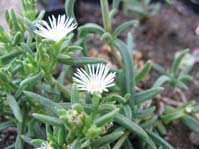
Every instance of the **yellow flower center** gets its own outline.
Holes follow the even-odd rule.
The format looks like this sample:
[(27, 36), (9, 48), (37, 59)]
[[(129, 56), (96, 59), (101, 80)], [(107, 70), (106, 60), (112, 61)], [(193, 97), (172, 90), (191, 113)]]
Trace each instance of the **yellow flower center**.
[(96, 90), (100, 90), (102, 88), (102, 84), (98, 82), (93, 82), (91, 83), (90, 83), (89, 87), (91, 88), (89, 89)]

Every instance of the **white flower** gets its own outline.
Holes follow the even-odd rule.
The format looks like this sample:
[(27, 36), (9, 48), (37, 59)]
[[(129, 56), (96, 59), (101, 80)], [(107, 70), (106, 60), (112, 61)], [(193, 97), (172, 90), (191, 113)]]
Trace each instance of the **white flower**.
[(77, 84), (78, 89), (84, 91), (86, 91), (92, 94), (92, 93), (96, 92), (101, 93), (104, 91), (107, 92), (108, 90), (107, 88), (111, 87), (115, 85), (114, 81), (115, 73), (109, 73), (109, 68), (107, 65), (103, 64), (99, 64), (95, 67), (94, 65), (88, 65), (88, 74), (83, 68), (77, 69), (77, 71), (74, 75), (76, 76), (72, 78)]
[(187, 113), (191, 113), (192, 111), (192, 107), (186, 107), (185, 110)]
[(49, 24), (45, 21), (41, 21), (40, 23), (36, 23), (35, 27), (36, 25), (37, 30), (34, 32), (43, 37), (57, 42), (64, 38), (68, 33), (74, 30), (77, 26), (73, 21), (75, 19), (71, 18), (66, 18), (66, 16), (64, 15), (60, 16), (60, 14), (57, 19), (57, 21), (54, 15), (52, 15), (51, 19), (49, 16)]

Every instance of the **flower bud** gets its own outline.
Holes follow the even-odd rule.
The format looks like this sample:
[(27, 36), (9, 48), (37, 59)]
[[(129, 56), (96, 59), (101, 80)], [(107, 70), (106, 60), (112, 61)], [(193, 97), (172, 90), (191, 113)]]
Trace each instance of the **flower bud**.
[(97, 125), (92, 125), (87, 131), (86, 136), (87, 138), (92, 139), (98, 136), (102, 133), (102, 129), (98, 127), (95, 126)]
[(192, 107), (186, 107), (185, 110), (187, 113), (191, 113), (192, 111)]

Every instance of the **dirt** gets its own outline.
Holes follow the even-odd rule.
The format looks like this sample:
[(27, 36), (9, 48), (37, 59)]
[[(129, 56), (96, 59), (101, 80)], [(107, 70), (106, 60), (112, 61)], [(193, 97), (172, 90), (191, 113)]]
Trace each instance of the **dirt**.
[[(142, 59), (145, 61), (150, 60), (163, 66), (168, 69), (170, 69), (174, 58), (175, 53), (189, 47), (191, 54), (195, 48), (199, 47), (197, 43), (197, 37), (195, 33), (195, 29), (199, 23), (199, 16), (195, 13), (188, 7), (179, 1), (174, 1), (172, 5), (162, 4), (160, 10), (157, 15), (151, 16), (148, 19), (145, 23), (142, 23), (138, 26), (130, 28), (126, 31), (121, 34), (119, 38), (126, 39), (127, 32), (132, 32), (136, 43), (135, 49), (142, 53)], [(179, 122), (178, 123), (174, 122), (175, 123), (171, 123), (167, 126), (168, 132), (167, 136), (165, 137), (172, 145), (178, 149), (195, 149), (199, 148), (199, 146), (194, 146), (189, 138), (191, 131), (183, 124)], [(91, 22), (103, 25), (102, 24), (100, 12), (100, 7), (95, 5), (88, 4), (80, 4), (79, 14), (82, 14), (79, 20), (80, 24), (83, 24), (87, 22)], [(191, 75), (194, 80), (188, 83), (189, 90), (183, 91), (187, 100), (194, 100), (199, 103), (199, 65), (197, 62), (191, 71)], [(109, 60), (108, 54), (103, 52), (104, 45), (101, 46), (103, 42), (99, 41), (99, 36), (94, 36), (91, 41), (88, 42), (88, 46), (91, 52), (90, 53), (91, 56), (104, 57)], [(113, 21), (113, 28), (128, 20), (138, 18), (134, 15), (130, 11), (128, 16), (124, 16), (120, 11), (119, 14), (114, 17)], [(149, 88), (159, 75), (154, 71), (152, 71), (149, 80), (143, 84), (144, 88)], [(99, 54), (96, 53), (95, 50), (98, 50)], [(165, 89), (168, 91), (166, 93), (172, 89)]]
[(16, 128), (8, 128), (10, 129), (6, 129), (0, 133), (0, 140), (1, 138), (0, 143), (0, 148), (3, 148), (8, 146), (12, 144), (13, 144), (13, 141), (14, 143), (16, 138), (17, 132)]

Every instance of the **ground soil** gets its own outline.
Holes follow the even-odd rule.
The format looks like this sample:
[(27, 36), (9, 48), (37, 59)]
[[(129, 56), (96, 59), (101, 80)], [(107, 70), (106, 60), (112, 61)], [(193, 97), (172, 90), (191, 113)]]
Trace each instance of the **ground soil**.
[[(184, 49), (189, 48), (191, 52), (199, 46), (196, 41), (197, 41), (197, 37), (195, 33), (195, 29), (199, 23), (199, 15), (193, 12), (190, 7), (186, 7), (184, 4), (179, 1), (173, 1), (173, 5), (162, 4), (160, 10), (157, 15), (150, 16), (146, 22), (140, 24), (139, 26), (130, 28), (126, 31), (121, 34), (119, 38), (125, 39), (128, 32), (132, 32), (136, 43), (135, 49), (142, 53), (142, 60), (146, 61), (150, 59), (152, 61), (161, 65), (168, 69), (171, 67), (172, 62), (174, 58), (175, 52), (180, 51)], [(168, 133), (165, 138), (175, 147), (179, 149), (195, 149), (199, 148), (199, 146), (194, 145), (189, 138), (191, 131), (185, 126), (181, 123), (177, 121), (168, 125)], [(99, 24), (102, 24), (99, 6), (84, 3), (79, 5), (81, 9), (79, 11), (80, 16), (78, 21), (82, 24), (87, 22), (91, 22)], [(193, 99), (199, 104), (199, 65), (197, 62), (190, 74), (193, 76), (193, 81), (188, 83), (189, 89), (190, 90), (184, 91), (187, 100)], [(107, 58), (107, 55), (103, 53), (104, 46), (101, 46), (102, 42), (98, 40), (93, 40), (93, 37), (92, 40), (88, 42), (88, 46), (91, 51), (90, 54), (91, 56), (100, 55), (105, 58)], [(134, 15), (130, 11), (128, 16), (124, 16), (120, 11), (113, 20), (113, 28), (128, 20), (138, 18)], [(151, 74), (149, 80), (143, 84), (144, 88), (147, 88), (151, 86), (153, 82), (157, 79), (158, 75), (155, 71), (151, 71)], [(168, 88), (165, 94), (169, 97), (173, 96), (169, 94), (169, 90)], [(99, 53), (92, 52), (97, 49)], [(95, 39), (99, 39), (96, 35)]]

